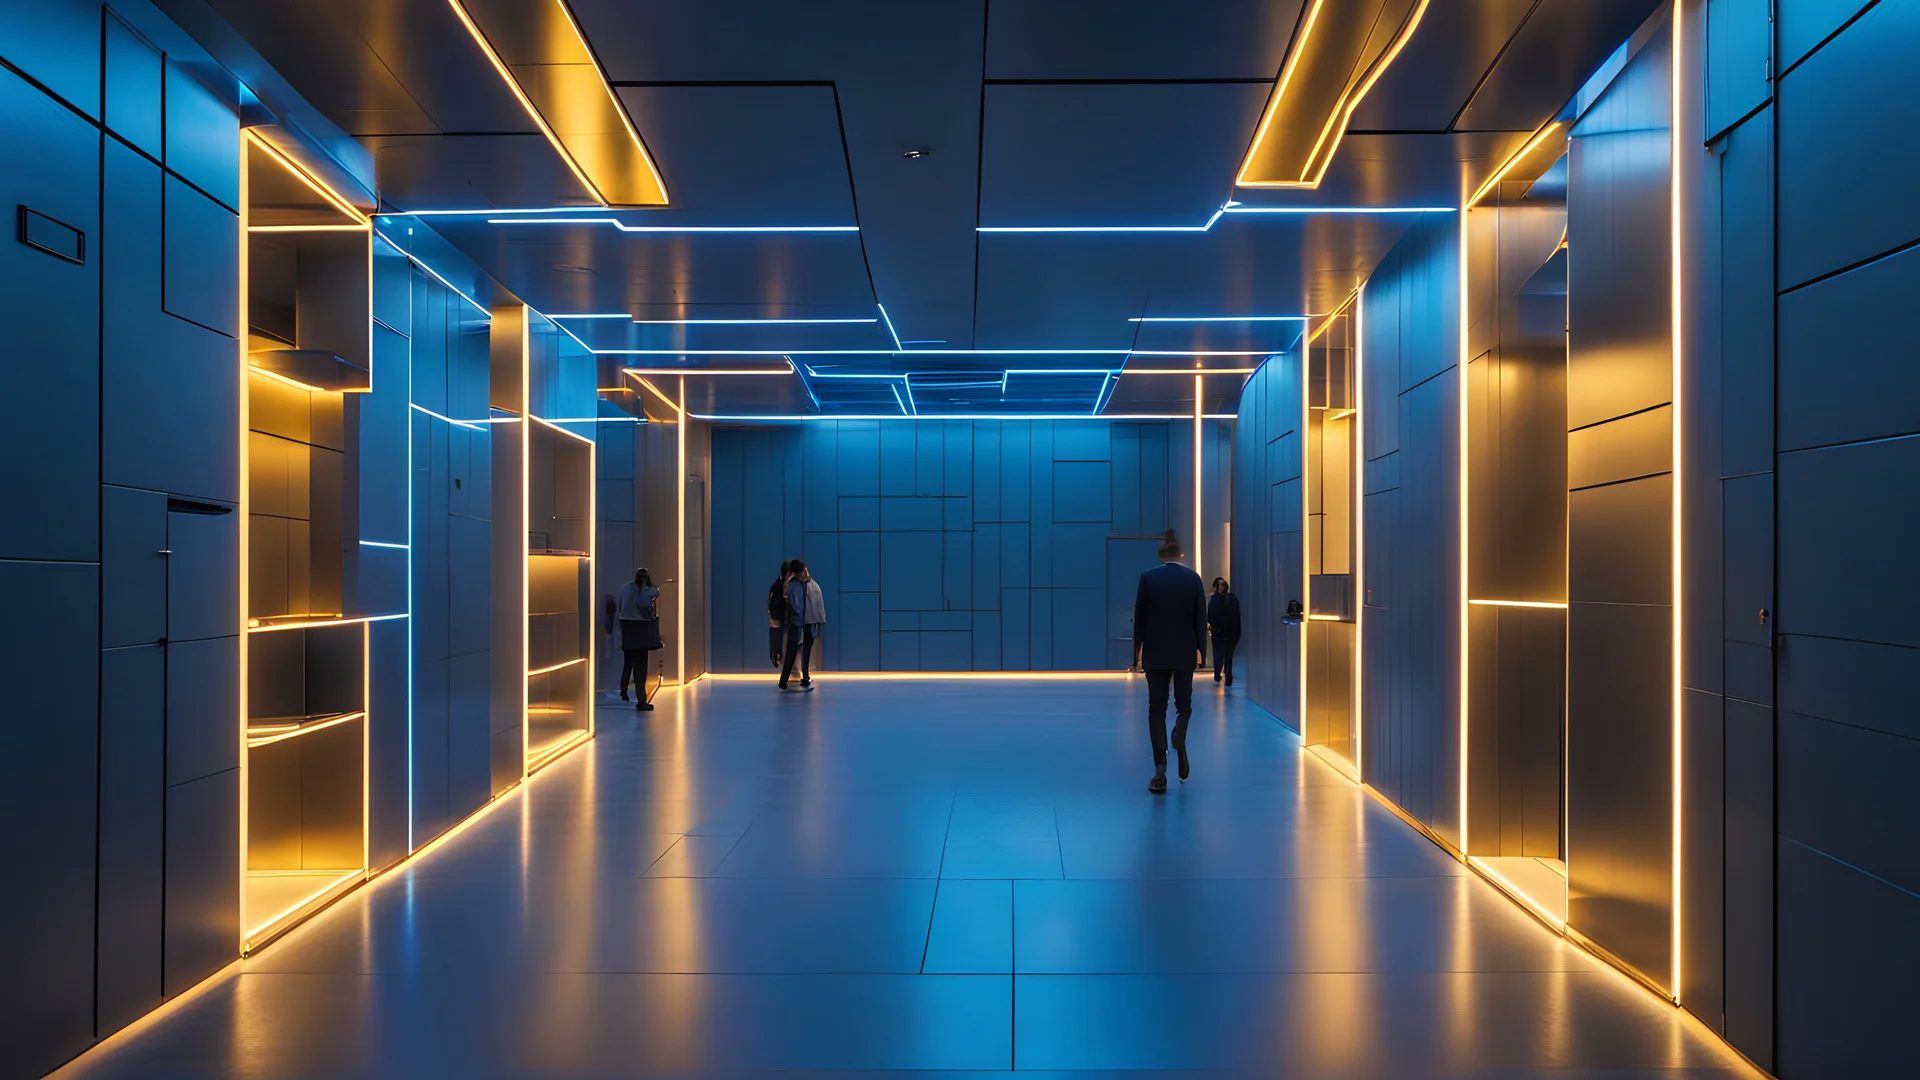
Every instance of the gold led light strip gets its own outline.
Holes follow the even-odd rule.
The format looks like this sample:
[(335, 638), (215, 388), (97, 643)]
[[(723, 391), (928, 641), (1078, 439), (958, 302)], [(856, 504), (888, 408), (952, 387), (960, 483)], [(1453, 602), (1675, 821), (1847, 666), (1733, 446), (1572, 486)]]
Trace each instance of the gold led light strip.
[[(601, 206), (661, 206), (669, 203), (664, 181), (626, 111), (605, 76), (565, 0), (553, 0), (552, 6), (544, 9), (526, 0), (447, 0), (450, 7), (532, 121), (578, 181)], [(570, 94), (564, 83), (567, 69), (590, 67), (605, 96), (605, 106), (619, 120), (618, 126), (645, 169), (645, 176), (630, 168), (622, 175), (591, 177), (581, 162), (582, 155), (591, 154), (603, 165), (620, 165), (619, 160), (607, 160), (607, 146), (594, 147), (610, 131), (558, 131), (532, 98), (472, 12), (477, 9), (493, 26), (502, 41), (519, 42), (538, 39), (532, 47), (543, 51), (539, 62), (521, 65), (536, 69), (551, 86), (536, 85), (535, 92), (553, 96), (548, 106), (565, 106), (560, 115), (593, 125), (595, 105)], [(612, 184), (619, 187), (608, 197)]]
[(301, 726), (294, 726), (292, 729), (258, 737), (248, 737), (247, 744), (249, 749), (257, 748), (322, 730), (366, 717), (365, 711), (356, 711), (319, 723)]
[(1470, 209), (1480, 202), (1521, 163), (1533, 155), (1557, 132), (1564, 126), (1559, 120), (1546, 125), (1503, 163), (1473, 194), (1466, 202), (1465, 208)]
[(580, 657), (549, 666), (527, 671), (528, 678), (553, 673), (586, 662), (586, 657)]
[[(1317, 188), (1331, 163), (1352, 113), (1406, 45), (1423, 18), (1431, 0), (1380, 0), (1365, 6), (1358, 0), (1314, 0), (1303, 21), (1298, 39), (1288, 57), (1235, 182), (1235, 186)], [(1312, 146), (1298, 160), (1269, 160), (1300, 152), (1298, 144), (1284, 145), (1311, 129), (1312, 120), (1301, 118), (1296, 110), (1313, 108), (1318, 102), (1303, 101), (1303, 96), (1318, 90), (1323, 94), (1338, 85)], [(1367, 51), (1379, 25), (1392, 18), (1392, 11), (1405, 12), (1394, 36), (1370, 62)], [(1295, 113), (1276, 128), (1275, 122), (1284, 109)], [(1315, 78), (1341, 81), (1308, 86)], [(1298, 86), (1294, 80), (1304, 67), (1308, 73)]]
[(336, 230), (340, 231), (355, 230), (370, 227), (370, 219), (326, 184), (310, 174), (287, 156), (249, 128), (243, 132), (249, 144), (261, 150), (302, 183), (350, 219), (353, 224), (342, 226), (248, 226), (248, 232)]

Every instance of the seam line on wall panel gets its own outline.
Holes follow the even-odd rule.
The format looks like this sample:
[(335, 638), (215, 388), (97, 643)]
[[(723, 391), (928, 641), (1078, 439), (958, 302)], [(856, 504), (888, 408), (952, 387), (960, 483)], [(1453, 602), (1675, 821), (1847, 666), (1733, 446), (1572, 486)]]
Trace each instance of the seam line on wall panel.
[(984, 137), (987, 88), (992, 83), (986, 78), (990, 31), (991, 0), (982, 0), (982, 52), (981, 71), (982, 79), (976, 124), (976, 195), (972, 287), (968, 347), (977, 346), (980, 287), (981, 224), (984, 186)]
[(1670, 400), (1638, 409), (1568, 429), (1568, 435), (1607, 424), (1652, 412), (1662, 408), (1670, 408), (1673, 404)]
[(1855, 644), (1865, 644), (1906, 650), (1920, 655), (1920, 647), (1876, 640), (1799, 632), (1776, 631), (1776, 637), (1782, 641), (1789, 638), (1806, 638)]
[(1895, 890), (1912, 899), (1920, 899), (1920, 892), (1916, 892), (1873, 872), (1833, 855), (1826, 851), (1796, 839), (1782, 832), (1780, 838), (1822, 858), (1849, 869)]
[(1539, 8), (1544, 0), (1535, 0), (1491, 59), (1445, 127), (1448, 132), (1455, 132), (1461, 119), (1488, 82), (1502, 60)]
[[(1861, 724), (1824, 717), (1802, 711), (1785, 709), (1774, 710), (1783, 715), (1792, 715), (1820, 723), (1845, 727), (1854, 730), (1872, 733), (1902, 740), (1911, 743), (1920, 743), (1920, 736), (1907, 735)], [(1752, 704), (1768, 707), (1763, 703), (1753, 702)]]
[(1724, 475), (1719, 478), (1723, 483), (1727, 481), (1760, 477), (1766, 477), (1774, 475), (1774, 470), (1759, 470), (1751, 472)]
[[(1791, 65), (1777, 73), (1774, 78), (1775, 85), (1788, 74), (1797, 69), (1852, 27), (1868, 13), (1877, 7), (1879, 0), (1867, 0), (1853, 16), (1813, 45), (1798, 59)], [(1778, 39), (1778, 20), (1776, 15), (1772, 22), (1775, 29), (1772, 37)], [(1769, 42), (1777, 47), (1777, 40)], [(1777, 59), (1777, 52), (1773, 58)]]
[(1569, 494), (1582, 491), (1586, 491), (1624, 484), (1655, 477), (1674, 474), (1675, 470), (1671, 468), (1594, 484), (1584, 485), (1568, 488)]
[(1920, 247), (1920, 238), (1916, 238), (1876, 254), (1839, 268), (1821, 274), (1778, 291), (1777, 296), (1784, 297), (1798, 291), (1856, 270), (1862, 269), (1877, 262), (1902, 254), (1916, 247)]
[(1701, 143), (1703, 149), (1712, 149), (1716, 143), (1722, 142), (1743, 125), (1755, 118), (1775, 103), (1775, 96), (1770, 92), (1763, 101), (1738, 118), (1730, 122)]
[[(1457, 362), (1448, 365), (1416, 383), (1403, 388), (1396, 392), (1396, 397), (1403, 397), (1408, 393), (1450, 373), (1460, 366)], [(1396, 450), (1390, 453), (1397, 453), (1400, 451)]]
[[(1901, 441), (1920, 438), (1920, 432), (1900, 434), (1799, 447), (1780, 448), (1776, 450), (1776, 456), (1784, 456), (1797, 453), (1839, 449)], [(1773, 475), (1773, 471), (1768, 471), (1751, 475)]]

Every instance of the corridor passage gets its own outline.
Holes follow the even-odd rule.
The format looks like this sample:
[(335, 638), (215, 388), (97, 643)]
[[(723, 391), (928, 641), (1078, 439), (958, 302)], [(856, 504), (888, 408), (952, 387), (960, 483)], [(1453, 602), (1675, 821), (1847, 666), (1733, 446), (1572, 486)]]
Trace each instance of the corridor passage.
[(190, 997), (70, 1065), (60, 1077), (593, 1077), (808, 1072), (1199, 1072), (1298, 1077), (1716, 1078), (1752, 1075), (1683, 1014), (1557, 937), (1313, 755), (1268, 714), (1200, 680), (1191, 740), (1194, 780), (1153, 798), (1139, 679), (839, 681), (823, 675), (818, 692), (779, 694), (766, 682), (708, 680), (662, 696), (654, 714), (603, 705), (598, 739), (540, 774), (464, 831), (348, 897)]

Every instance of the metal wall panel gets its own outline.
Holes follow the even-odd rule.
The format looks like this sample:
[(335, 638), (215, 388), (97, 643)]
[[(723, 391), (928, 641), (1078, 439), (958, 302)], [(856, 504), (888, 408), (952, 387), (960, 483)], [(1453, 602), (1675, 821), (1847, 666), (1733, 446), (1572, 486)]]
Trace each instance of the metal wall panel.
[(11, 751), (21, 766), (0, 790), (0, 817), (17, 824), (0, 838), (0, 858), (9, 869), (9, 887), (0, 891), (0, 942), (8, 961), (0, 967), (0, 1060), (23, 1075), (37, 1075), (84, 1048), (92, 1037), (96, 812), (98, 640), (98, 568), (91, 564), (0, 561), (0, 594), (8, 598), (9, 618), (0, 634), (0, 678), (9, 688)]
[(162, 992), (171, 998), (223, 967), (237, 956), (240, 933), (239, 920), (239, 772), (237, 768), (166, 788), (166, 829), (164, 951)]
[(171, 171), (232, 211), (238, 209), (240, 145), (238, 119), (230, 100), (238, 91), (230, 74), (209, 64), (187, 64), (169, 55), (165, 67), (165, 165)]
[(170, 640), (166, 648), (167, 690), (167, 716), (166, 783), (170, 787), (239, 767), (239, 640), (238, 636), (181, 641)]
[(101, 634), (103, 648), (155, 643), (167, 636), (168, 520), (166, 496), (158, 492), (104, 485), (101, 489), (102, 535), (102, 576), (111, 583), (117, 600), (103, 608)]
[(87, 116), (99, 116), (101, 17), (99, 0), (37, 0), (0, 6), (0, 56)]
[(163, 57), (161, 50), (109, 10), (104, 20), (102, 108), (101, 118), (106, 128), (157, 161), (163, 156)]
[(101, 683), (112, 688), (111, 700), (102, 711), (100, 728), (99, 891), (97, 981), (98, 1034), (104, 1037), (162, 1003), (162, 918), (164, 897), (165, 743), (165, 647), (155, 644), (105, 649), (101, 655)]
[(85, 234), (85, 264), (77, 264), (17, 241), (0, 242), (0, 315), (7, 366), (7, 393), (0, 401), (0, 460), (34, 462), (34, 467), (0, 469), (0, 543), (0, 557), (71, 560), (98, 559), (99, 407), (99, 131), (8, 71), (0, 70), (0, 115), (5, 117), (7, 153), (0, 161), (0, 208), (28, 207)]
[(1920, 432), (1920, 386), (1912, 376), (1913, 357), (1920, 351), (1920, 331), (1909, 318), (1886, 318), (1886, 313), (1901, 309), (1920, 288), (1920, 249), (1910, 249), (1783, 295), (1779, 301), (1779, 450), (1786, 451)]
[[(179, 641), (234, 635), (240, 631), (238, 568), (239, 515), (226, 507), (195, 502), (191, 511), (171, 510), (167, 515), (167, 598), (166, 611), (168, 640)], [(219, 510), (205, 514), (201, 510)]]
[[(1914, 200), (1908, 178), (1920, 170), (1920, 145), (1888, 134), (1920, 125), (1920, 81), (1912, 77), (1910, 43), (1920, 39), (1920, 0), (1882, 0), (1835, 38), (1781, 78), (1778, 87), (1778, 219), (1779, 285), (1783, 290), (1884, 254), (1920, 238), (1920, 201)], [(1847, 183), (1840, 189), (1834, 183), (1834, 163), (1845, 163)]]
[[(237, 213), (170, 174), (163, 181), (162, 272), (162, 308), (170, 314), (231, 337), (238, 337), (238, 308), (239, 230)], [(237, 175), (237, 166), (229, 165), (227, 175)]]
[(238, 446), (229, 425), (201, 422), (208, 415), (237, 417), (241, 378), (237, 343), (230, 337), (166, 314), (162, 306), (161, 169), (111, 138), (105, 142), (102, 254), (102, 468), (105, 481), (232, 503), (239, 499)]
[[(830, 629), (821, 653), (826, 666), (843, 670), (1004, 670), (1124, 667), (1131, 651), (1113, 646), (1110, 610), (1123, 602), (1130, 615), (1134, 576), (1153, 561), (1109, 567), (1110, 538), (1155, 534), (1167, 526), (1166, 506), (1191, 505), (1192, 493), (1167, 490), (1170, 477), (1191, 475), (1192, 465), (1169, 460), (1191, 437), (1168, 438), (1179, 424), (1090, 421), (846, 421), (766, 428), (722, 427), (713, 436), (713, 662), (719, 670), (764, 670), (764, 586), (778, 562), (797, 553), (806, 559), (826, 594)], [(1130, 516), (1125, 527), (1113, 519), (1118, 506)], [(990, 638), (969, 638), (989, 626)]]

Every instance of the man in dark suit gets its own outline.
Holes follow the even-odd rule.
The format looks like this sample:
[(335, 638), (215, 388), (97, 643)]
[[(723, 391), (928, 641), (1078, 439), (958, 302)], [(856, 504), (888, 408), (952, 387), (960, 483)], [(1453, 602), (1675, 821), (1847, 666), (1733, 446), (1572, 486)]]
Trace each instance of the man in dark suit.
[(1140, 574), (1134, 614), (1134, 666), (1145, 670), (1149, 692), (1149, 730), (1156, 770), (1148, 790), (1155, 794), (1165, 793), (1168, 739), (1165, 722), (1170, 687), (1173, 693), (1177, 719), (1171, 741), (1178, 758), (1178, 776), (1183, 783), (1189, 776), (1186, 737), (1191, 710), (1192, 673), (1203, 661), (1207, 628), (1205, 585), (1194, 571), (1178, 563), (1183, 554), (1174, 530), (1167, 531), (1157, 550), (1162, 566)]

